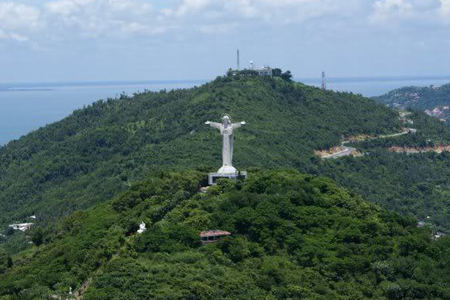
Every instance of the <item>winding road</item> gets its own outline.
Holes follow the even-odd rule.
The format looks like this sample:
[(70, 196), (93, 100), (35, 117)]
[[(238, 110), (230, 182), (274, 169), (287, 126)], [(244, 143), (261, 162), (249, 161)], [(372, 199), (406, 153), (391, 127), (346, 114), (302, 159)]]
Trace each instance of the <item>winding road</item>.
[(343, 157), (352, 155), (354, 153), (358, 150), (357, 149), (352, 147), (349, 147), (343, 146), (347, 143), (349, 143), (349, 141), (345, 141), (347, 142), (342, 142), (341, 146), (345, 148), (345, 150), (341, 151), (325, 157), (321, 157), (324, 159), (334, 159)]
[[(332, 154), (331, 155), (322, 157), (322, 159), (334, 159), (352, 155), (353, 154), (358, 151), (356, 148), (344, 146), (347, 144), (351, 142), (352, 141), (342, 141), (341, 146), (345, 148), (345, 149), (339, 152)], [(391, 134), (391, 135), (380, 136), (373, 139), (382, 139), (396, 137), (404, 135), (410, 133), (415, 133), (417, 129), (413, 129), (409, 128), (408, 129), (404, 129), (404, 131), (400, 133)]]

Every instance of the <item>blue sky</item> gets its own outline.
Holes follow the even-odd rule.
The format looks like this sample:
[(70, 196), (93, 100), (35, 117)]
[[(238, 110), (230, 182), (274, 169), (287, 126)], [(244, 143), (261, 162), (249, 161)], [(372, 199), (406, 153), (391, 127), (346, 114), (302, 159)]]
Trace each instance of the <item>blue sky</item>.
[(209, 79), (224, 73), (231, 66), (235, 66), (235, 51), (240, 48), (242, 65), (246, 66), (251, 59), (258, 65), (266, 64), (291, 70), (297, 78), (318, 77), (323, 69), (332, 77), (415, 76), (450, 75), (450, 0), (164, 0), (30, 0), (0, 1), (0, 82), (138, 80)]

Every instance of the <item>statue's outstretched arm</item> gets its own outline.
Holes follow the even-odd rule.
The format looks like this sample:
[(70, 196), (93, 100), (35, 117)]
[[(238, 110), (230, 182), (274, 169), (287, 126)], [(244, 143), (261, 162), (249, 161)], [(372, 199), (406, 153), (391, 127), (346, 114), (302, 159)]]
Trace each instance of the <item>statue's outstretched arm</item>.
[(246, 122), (244, 121), (239, 123), (233, 123), (232, 125), (234, 130), (235, 129), (239, 128), (243, 125), (246, 125)]
[(207, 125), (209, 125), (214, 128), (220, 129), (222, 124), (220, 123), (212, 122), (208, 121), (204, 123)]

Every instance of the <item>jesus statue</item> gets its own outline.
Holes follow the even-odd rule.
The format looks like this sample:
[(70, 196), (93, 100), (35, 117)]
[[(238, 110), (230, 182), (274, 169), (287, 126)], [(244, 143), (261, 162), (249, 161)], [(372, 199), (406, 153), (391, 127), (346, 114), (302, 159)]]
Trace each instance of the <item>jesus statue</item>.
[(222, 119), (223, 123), (218, 123), (207, 121), (205, 124), (215, 128), (219, 129), (223, 137), (223, 149), (222, 153), (223, 163), (222, 167), (218, 171), (219, 174), (236, 174), (237, 170), (232, 166), (233, 150), (234, 130), (241, 127), (241, 126), (246, 124), (246, 122), (235, 123), (231, 123), (230, 117), (226, 114)]

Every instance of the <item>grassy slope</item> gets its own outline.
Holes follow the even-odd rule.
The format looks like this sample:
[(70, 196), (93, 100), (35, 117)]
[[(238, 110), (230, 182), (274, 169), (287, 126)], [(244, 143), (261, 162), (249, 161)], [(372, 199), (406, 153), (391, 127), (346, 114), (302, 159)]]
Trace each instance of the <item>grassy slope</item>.
[[(250, 181), (236, 185), (228, 183), (212, 188), (205, 194), (197, 192), (205, 175), (198, 173), (170, 174), (150, 178), (118, 197), (85, 212), (76, 214), (62, 223), (58, 231), (49, 235), (49, 242), (33, 253), (14, 258), (15, 266), (4, 275), (0, 275), (0, 300), (20, 300), (45, 299), (50, 294), (65, 294), (69, 286), (77, 288), (90, 277), (90, 285), (83, 298), (88, 300), (127, 299), (285, 299), (293, 298), (332, 299), (448, 299), (450, 295), (450, 275), (447, 268), (449, 257), (449, 237), (434, 243), (428, 231), (415, 228), (414, 221), (385, 211), (365, 202), (324, 178), (315, 178), (299, 174), (294, 171), (265, 171), (251, 174)], [(198, 245), (198, 230), (220, 228), (234, 233), (232, 238), (204, 247)], [(144, 220), (149, 228), (145, 234), (138, 236), (133, 235), (138, 223)]]

